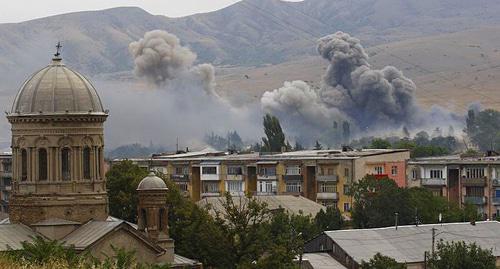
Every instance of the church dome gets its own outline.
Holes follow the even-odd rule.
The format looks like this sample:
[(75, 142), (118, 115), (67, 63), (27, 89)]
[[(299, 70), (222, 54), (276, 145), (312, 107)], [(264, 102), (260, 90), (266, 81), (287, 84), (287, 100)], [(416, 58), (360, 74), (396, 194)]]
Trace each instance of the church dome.
[(140, 190), (166, 190), (168, 189), (166, 183), (160, 178), (156, 176), (154, 172), (150, 172), (148, 176), (143, 179), (139, 184), (137, 188), (138, 192)]
[(12, 106), (11, 115), (31, 115), (35, 114), (42, 115), (61, 114), (65, 113), (74, 114), (105, 114), (100, 98), (92, 84), (82, 75), (77, 72), (72, 70), (64, 65), (59, 57), (55, 57), (51, 64), (32, 75), (22, 86), (18, 93)]

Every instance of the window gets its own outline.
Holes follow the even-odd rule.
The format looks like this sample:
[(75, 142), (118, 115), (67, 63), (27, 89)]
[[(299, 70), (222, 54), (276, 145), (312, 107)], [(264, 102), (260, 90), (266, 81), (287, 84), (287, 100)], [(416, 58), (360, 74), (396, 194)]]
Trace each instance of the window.
[(276, 193), (276, 181), (259, 181), (258, 184), (258, 192), (261, 193)]
[(346, 178), (350, 176), (350, 173), (349, 168), (345, 168), (344, 171), (344, 175)]
[(418, 177), (418, 170), (419, 169), (415, 168), (413, 169), (412, 170), (412, 179), (417, 179)]
[(241, 181), (227, 181), (226, 184), (226, 191), (231, 192), (242, 192), (243, 190), (243, 182)]
[(214, 175), (217, 174), (217, 167), (213, 166), (210, 166), (206, 167), (202, 167), (202, 174), (210, 174)]
[(63, 181), (67, 181), (71, 180), (71, 158), (70, 160), (71, 153), (69, 148), (63, 148), (61, 154), (61, 165), (62, 179)]
[(484, 195), (484, 188), (482, 187), (466, 187), (466, 196), (479, 197), (483, 197)]
[(375, 174), (379, 175), (384, 174), (384, 168), (381, 166), (377, 166), (375, 167), (374, 168)]
[(99, 148), (97, 151), (97, 160), (96, 165), (97, 165), (96, 169), (97, 173), (97, 176), (100, 180), (101, 176), (101, 164), (102, 152), (102, 148)]
[(83, 150), (83, 178), (86, 179), (90, 179), (91, 177), (91, 170), (90, 172), (91, 167), (90, 154), (91, 154), (90, 149), (89, 147), (85, 147)]
[(345, 212), (349, 212), (350, 210), (350, 204), (348, 203), (344, 203), (343, 207), (344, 211)]
[(28, 158), (27, 157), (27, 153), (26, 149), (22, 149), (21, 152), (21, 181), (26, 181), (27, 179), (28, 172), (27, 171), (27, 162)]
[(227, 169), (227, 174), (230, 175), (241, 175), (243, 174), (243, 170), (241, 166), (228, 166)]
[(47, 173), (48, 172), (47, 165), (47, 150), (42, 148), (43, 149), (39, 149), (38, 154), (38, 163), (39, 167), (38, 171), (39, 175), (38, 179), (41, 181), (46, 181), (48, 176)]
[(178, 175), (188, 175), (189, 173), (189, 167), (187, 166), (176, 166), (175, 169), (175, 174)]
[(484, 176), (484, 169), (482, 168), (466, 168), (466, 172), (465, 174), (466, 178), (470, 179), (477, 178), (483, 178)]
[(318, 192), (321, 193), (335, 193), (337, 192), (337, 188), (336, 183), (332, 182), (320, 182), (318, 185)]
[(327, 176), (328, 175), (334, 175), (335, 173), (335, 172), (334, 168), (328, 168)]
[(301, 173), (301, 168), (298, 166), (287, 166), (286, 169), (285, 174), (288, 175), (300, 175)]
[(219, 183), (217, 182), (203, 182), (203, 192), (206, 193), (219, 193)]
[(286, 192), (295, 193), (300, 193), (302, 190), (302, 183), (300, 182), (287, 182), (286, 185)]
[(275, 176), (276, 174), (276, 168), (274, 167), (261, 167), (259, 170), (259, 175), (270, 176)]
[(443, 171), (441, 170), (430, 170), (430, 178), (435, 179), (442, 179), (443, 177)]
[(345, 195), (349, 195), (350, 191), (350, 186), (348, 185), (344, 185), (343, 188), (343, 194)]
[(182, 182), (175, 182), (181, 192), (187, 192), (188, 190), (188, 182), (184, 182), (180, 181)]
[(398, 167), (396, 166), (392, 166), (391, 169), (391, 175), (396, 176), (398, 173)]
[(500, 198), (500, 189), (496, 189), (495, 192), (495, 197)]
[(159, 229), (162, 230), (164, 229), (164, 222), (165, 210), (164, 208), (160, 208), (159, 215)]

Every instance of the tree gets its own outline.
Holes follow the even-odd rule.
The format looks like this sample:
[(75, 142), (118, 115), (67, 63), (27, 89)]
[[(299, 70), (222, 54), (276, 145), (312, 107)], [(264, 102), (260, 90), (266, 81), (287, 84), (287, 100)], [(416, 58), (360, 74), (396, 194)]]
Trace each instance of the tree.
[(429, 144), (429, 139), (430, 137), (428, 133), (424, 131), (421, 131), (416, 134), (414, 138), (414, 141), (417, 146), (424, 146)]
[(349, 143), (351, 135), (350, 125), (348, 121), (344, 121), (342, 127), (342, 131), (343, 139), (344, 143)]
[(392, 146), (390, 142), (384, 139), (378, 138), (374, 138), (371, 143), (370, 148), (375, 149), (390, 149)]
[(113, 165), (106, 175), (108, 191), (110, 215), (128, 221), (133, 222), (137, 222), (137, 208), (138, 198), (136, 190), (139, 183), (148, 173), (147, 171), (132, 163), (132, 161), (126, 160)]
[(437, 251), (430, 258), (428, 262), (428, 268), (433, 269), (461, 269), (465, 268), (484, 269), (496, 269), (496, 257), (493, 255), (491, 250), (484, 250), (474, 243), (468, 244), (462, 241), (456, 242), (445, 242), (441, 240), (437, 245)]
[(304, 150), (304, 147), (297, 141), (295, 142), (294, 151), (299, 151)]
[(320, 231), (326, 231), (337, 230), (341, 229), (344, 225), (344, 220), (340, 211), (337, 207), (329, 206), (331, 207), (327, 207), (326, 212), (322, 210), (319, 211), (314, 219), (315, 223)]
[(323, 147), (317, 139), (314, 147), (315, 150), (322, 150), (323, 148)]
[(361, 265), (361, 269), (405, 269), (407, 265), (397, 263), (397, 261), (391, 257), (385, 256), (379, 253), (377, 253), (374, 257), (367, 262), (363, 261), (362, 261)]
[(478, 146), (480, 150), (484, 151), (491, 150), (495, 150), (500, 148), (500, 112), (492, 109), (488, 109), (482, 111), (477, 114), (471, 110), (468, 115), (466, 122), (467, 122), (467, 126), (466, 130), (467, 134), (473, 143), (474, 143)]
[(285, 135), (283, 131), (278, 118), (269, 114), (266, 114), (263, 121), (264, 131), (266, 135), (266, 138), (263, 137), (262, 140), (264, 144), (264, 150), (270, 152), (280, 152), (285, 145)]

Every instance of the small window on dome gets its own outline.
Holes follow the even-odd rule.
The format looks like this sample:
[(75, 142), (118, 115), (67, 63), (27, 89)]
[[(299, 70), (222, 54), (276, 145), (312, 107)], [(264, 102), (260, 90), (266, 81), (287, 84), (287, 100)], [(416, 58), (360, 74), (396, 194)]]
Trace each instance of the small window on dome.
[(27, 157), (27, 151), (26, 149), (22, 149), (21, 152), (21, 181), (26, 181), (27, 179), (28, 172), (27, 165), (28, 158)]
[(84, 179), (90, 179), (91, 177), (91, 168), (90, 153), (91, 155), (90, 149), (89, 147), (85, 147), (83, 150), (83, 175)]
[(47, 150), (42, 148), (43, 149), (39, 149), (38, 154), (38, 163), (39, 167), (38, 171), (39, 173), (39, 177), (38, 177), (40, 181), (46, 181), (48, 177), (47, 160)]
[(61, 162), (62, 176), (62, 180), (67, 181), (68, 181), (72, 178), (71, 177), (71, 152), (69, 148), (63, 148), (61, 154)]

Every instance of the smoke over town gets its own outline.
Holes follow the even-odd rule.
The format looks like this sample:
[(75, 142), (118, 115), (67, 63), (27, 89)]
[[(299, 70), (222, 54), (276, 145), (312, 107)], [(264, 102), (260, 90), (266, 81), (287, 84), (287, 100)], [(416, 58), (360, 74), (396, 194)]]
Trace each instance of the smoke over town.
[[(114, 138), (113, 142), (120, 141), (138, 142), (146, 144), (152, 141), (173, 148), (178, 137), (180, 146), (186, 146), (198, 148), (204, 147), (203, 138), (209, 132), (225, 133), (231, 130), (236, 130), (251, 137), (258, 137), (261, 130), (260, 122), (261, 114), (255, 114), (256, 105), (251, 108), (238, 108), (231, 106), (226, 99), (216, 94), (215, 89), (216, 85), (214, 67), (210, 64), (203, 64), (195, 65), (196, 54), (186, 47), (182, 46), (179, 40), (175, 35), (158, 30), (145, 33), (143, 38), (130, 44), (129, 49), (135, 64), (135, 75), (146, 83), (139, 82), (135, 84), (126, 83), (116, 84), (96, 81), (102, 88), (114, 88), (114, 91), (103, 91), (102, 95), (106, 103), (117, 117), (110, 121), (109, 136)], [(136, 109), (132, 110), (124, 104), (133, 104)], [(130, 128), (130, 122), (134, 122), (134, 128)], [(113, 98), (117, 93), (121, 98)], [(141, 140), (137, 141), (138, 136)]]
[[(285, 126), (295, 133), (297, 137), (305, 139), (304, 133), (300, 132), (304, 125), (317, 128), (307, 130), (307, 135), (315, 135), (316, 139), (322, 139), (326, 142), (340, 142), (334, 134), (340, 132), (345, 134), (345, 130), (336, 131), (341, 121), (350, 123), (349, 131), (371, 133), (394, 130), (407, 126), (411, 128), (423, 128), (427, 123), (426, 113), (416, 103), (415, 91), (416, 87), (412, 80), (404, 76), (402, 72), (394, 67), (388, 66), (379, 70), (371, 68), (369, 58), (359, 40), (342, 31), (337, 33), (321, 38), (318, 42), (317, 52), (330, 63), (320, 88), (313, 88), (302, 81), (286, 82), (282, 88), (266, 92), (261, 99), (261, 105), (264, 112), (274, 114), (283, 119)], [(429, 115), (435, 118), (443, 119), (453, 117), (450, 113), (440, 109), (433, 109)]]
[(160, 87), (168, 87), (167, 84), (172, 83), (178, 79), (182, 82), (189, 81), (200, 84), (205, 91), (210, 94), (215, 94), (215, 72), (212, 64), (201, 64), (193, 67), (193, 64), (197, 58), (196, 54), (186, 47), (182, 46), (179, 39), (174, 35), (161, 30), (154, 30), (146, 33), (143, 38), (130, 44), (129, 50), (134, 59), (135, 73), (138, 77), (142, 77)]

